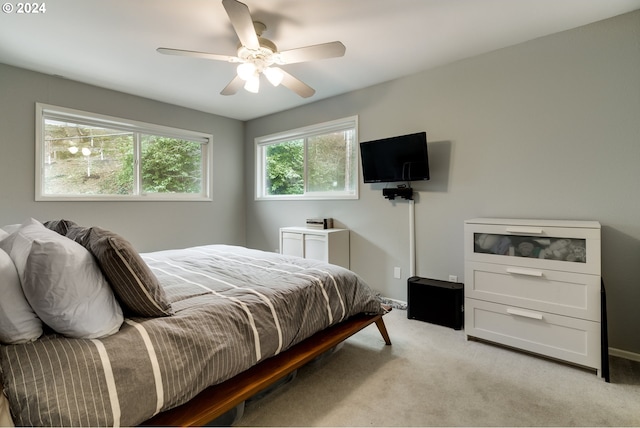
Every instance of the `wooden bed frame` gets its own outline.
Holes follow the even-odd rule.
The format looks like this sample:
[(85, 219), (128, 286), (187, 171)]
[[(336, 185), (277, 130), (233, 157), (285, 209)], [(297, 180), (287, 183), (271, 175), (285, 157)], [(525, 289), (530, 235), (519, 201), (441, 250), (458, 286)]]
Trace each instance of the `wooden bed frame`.
[(323, 353), (329, 350), (369, 325), (375, 323), (383, 338), (386, 345), (392, 345), (383, 320), (383, 314), (375, 315), (366, 315), (362, 314), (353, 317), (348, 320), (319, 332), (287, 350), (258, 364), (251, 368), (220, 384), (207, 388), (187, 403), (159, 414), (143, 423), (142, 426), (203, 426), (212, 421), (256, 394), (285, 377)]

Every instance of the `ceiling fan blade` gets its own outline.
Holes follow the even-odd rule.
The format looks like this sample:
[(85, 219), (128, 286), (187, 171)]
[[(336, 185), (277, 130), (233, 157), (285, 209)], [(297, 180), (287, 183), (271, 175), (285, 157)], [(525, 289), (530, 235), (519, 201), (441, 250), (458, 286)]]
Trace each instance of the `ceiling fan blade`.
[(303, 98), (308, 98), (315, 94), (315, 90), (300, 80), (283, 70), (281, 70), (283, 74), (283, 79), (281, 84), (286, 87), (293, 91)]
[(222, 3), (228, 15), (232, 25), (242, 45), (247, 48), (256, 50), (260, 48), (260, 46), (249, 9), (247, 5), (236, 0), (222, 0)]
[(342, 43), (338, 41), (287, 50), (279, 53), (280, 59), (283, 64), (289, 64), (328, 58), (339, 57), (343, 56), (345, 54), (346, 48)]
[(235, 76), (229, 84), (221, 91), (221, 95), (232, 95), (234, 94), (244, 85), (245, 81), (238, 76)]
[(232, 56), (215, 54), (202, 52), (185, 50), (169, 48), (160, 47), (156, 49), (158, 53), (169, 55), (183, 56), (201, 58), (207, 59), (224, 61), (231, 62), (238, 62), (237, 58)]

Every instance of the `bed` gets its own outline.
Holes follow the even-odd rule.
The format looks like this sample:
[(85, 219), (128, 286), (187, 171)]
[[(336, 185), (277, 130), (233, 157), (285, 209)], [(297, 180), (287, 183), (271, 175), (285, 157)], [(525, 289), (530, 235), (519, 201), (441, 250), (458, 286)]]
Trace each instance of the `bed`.
[[(8, 418), (17, 426), (67, 426), (204, 425), (370, 324), (376, 324), (386, 344), (391, 344), (382, 319), (384, 310), (375, 294), (356, 274), (339, 266), (236, 246), (210, 245), (138, 254), (123, 237), (98, 227), (83, 227), (66, 220), (40, 223), (33, 219), (0, 235), (0, 251), (15, 257), (14, 265), (27, 300), (41, 324), (41, 334), (0, 346), (0, 379), (4, 393), (0, 400), (0, 424)], [(91, 257), (80, 263), (53, 263), (55, 270), (63, 266), (64, 275), (75, 275), (74, 266), (94, 264), (104, 282), (99, 290), (113, 293), (104, 299), (107, 309), (75, 305), (72, 312), (83, 321), (59, 319), (38, 306), (32, 283), (55, 274), (39, 271), (30, 275), (30, 270), (43, 269), (57, 245)], [(86, 292), (86, 272), (77, 291), (57, 293), (66, 296)], [(88, 330), (95, 318), (106, 320)], [(57, 244), (37, 247), (48, 240)], [(33, 238), (25, 244), (24, 234)], [(20, 247), (26, 255), (20, 261)]]

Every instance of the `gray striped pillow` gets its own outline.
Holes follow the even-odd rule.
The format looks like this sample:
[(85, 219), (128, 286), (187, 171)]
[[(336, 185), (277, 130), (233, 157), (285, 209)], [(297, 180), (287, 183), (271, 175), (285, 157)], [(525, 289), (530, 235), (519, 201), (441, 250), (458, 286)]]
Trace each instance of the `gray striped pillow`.
[(83, 227), (75, 225), (69, 227), (66, 236), (81, 244), (91, 252), (97, 260), (102, 271), (125, 310), (134, 315), (149, 317), (165, 316), (172, 315), (173, 311), (164, 291), (153, 273), (130, 243), (116, 233), (97, 227)]

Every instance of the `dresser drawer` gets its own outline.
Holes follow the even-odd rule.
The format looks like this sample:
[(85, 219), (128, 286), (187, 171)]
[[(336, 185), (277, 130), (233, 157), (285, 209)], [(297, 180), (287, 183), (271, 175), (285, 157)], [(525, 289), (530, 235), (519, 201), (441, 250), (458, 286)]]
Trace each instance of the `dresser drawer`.
[(465, 260), (544, 269), (600, 275), (601, 271), (600, 258), (600, 225), (596, 222), (553, 222), (517, 220), (504, 220), (505, 224), (500, 224), (482, 219), (465, 221)]
[(600, 295), (600, 277), (595, 275), (539, 269), (528, 268), (479, 262), (467, 262), (465, 264), (465, 296), (477, 299), (522, 307), (574, 317), (586, 319), (599, 322), (601, 318)]
[(600, 370), (601, 366), (600, 337), (600, 323), (568, 317), (513, 306), (497, 304), (473, 299), (465, 299), (465, 331), (466, 335), (510, 346)]

